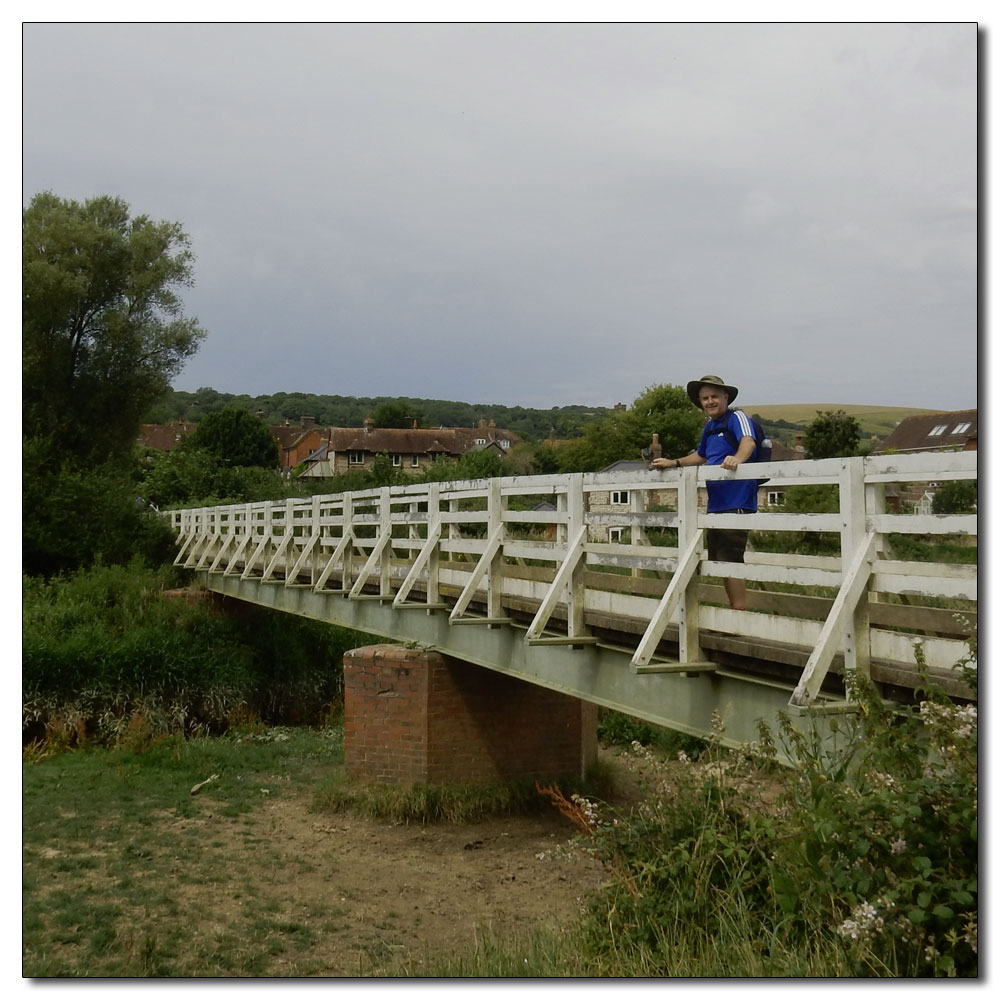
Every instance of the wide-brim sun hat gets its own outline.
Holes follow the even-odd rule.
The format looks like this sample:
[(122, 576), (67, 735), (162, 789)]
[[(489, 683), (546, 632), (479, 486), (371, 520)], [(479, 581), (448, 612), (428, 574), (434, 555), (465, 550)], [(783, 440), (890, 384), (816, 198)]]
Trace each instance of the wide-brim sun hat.
[(719, 376), (711, 375), (705, 375), (698, 380), (690, 381), (687, 385), (687, 393), (693, 404), (700, 409), (701, 407), (698, 396), (700, 389), (703, 385), (708, 385), (723, 388), (728, 394), (730, 404), (736, 397), (739, 390), (735, 386), (727, 385)]

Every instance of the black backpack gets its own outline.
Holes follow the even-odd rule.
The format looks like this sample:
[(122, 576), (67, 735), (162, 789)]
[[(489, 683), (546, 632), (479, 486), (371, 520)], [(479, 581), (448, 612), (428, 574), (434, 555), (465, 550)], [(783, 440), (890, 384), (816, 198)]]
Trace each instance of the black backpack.
[[(768, 462), (772, 461), (772, 441), (757, 420), (744, 413), (752, 425), (755, 444), (755, 450), (747, 461), (755, 463)], [(729, 428), (728, 422), (720, 431), (734, 451), (738, 449), (739, 443)], [(758, 485), (762, 485), (768, 482), (768, 478), (758, 479)]]

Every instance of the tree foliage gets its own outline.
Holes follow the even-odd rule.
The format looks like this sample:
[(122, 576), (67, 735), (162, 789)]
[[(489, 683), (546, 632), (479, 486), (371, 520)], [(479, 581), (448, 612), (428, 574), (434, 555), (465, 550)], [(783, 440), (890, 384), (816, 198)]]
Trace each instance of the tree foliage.
[(422, 426), (423, 416), (419, 409), (407, 400), (397, 399), (383, 401), (376, 407), (372, 415), (375, 426), (379, 428), (398, 428), (402, 429)]
[(195, 351), (203, 334), (196, 321), (183, 315), (176, 289), (192, 284), (192, 256), (188, 238), (178, 224), (132, 215), (123, 200), (103, 195), (78, 204), (47, 192), (36, 195), (22, 215), (22, 271), (23, 428), (25, 435), (55, 441), (62, 453), (86, 461), (102, 461), (129, 453), (140, 423), (149, 407), (164, 394), (186, 358)]
[(194, 433), (183, 441), (181, 447), (206, 451), (220, 464), (231, 467), (256, 467), (274, 469), (278, 464), (278, 445), (268, 426), (248, 411), (235, 407), (227, 407), (221, 411), (207, 415), (197, 426)]
[(563, 471), (596, 471), (618, 460), (640, 460), (642, 450), (650, 445), (652, 434), (658, 434), (664, 457), (678, 457), (688, 454), (697, 446), (704, 419), (703, 414), (692, 405), (684, 388), (670, 385), (657, 385), (646, 389), (627, 410), (613, 412), (599, 422), (587, 426), (582, 440), (564, 449), (560, 454), (560, 464)]
[(961, 480), (947, 481), (935, 490), (933, 499), (932, 508), (934, 514), (965, 514), (977, 512), (978, 486), (976, 481)]
[(407, 419), (401, 426), (410, 427), (415, 417), (421, 427), (475, 427), (480, 419), (494, 420), (497, 427), (508, 429), (529, 440), (579, 438), (587, 425), (601, 419), (610, 412), (606, 407), (573, 404), (542, 409), (535, 409), (518, 406), (510, 407), (492, 403), (470, 403), (445, 400), (398, 397), (362, 397), (301, 393), (274, 393), (256, 396), (223, 393), (209, 387), (203, 387), (193, 392), (169, 390), (148, 411), (147, 422), (166, 423), (175, 420), (197, 422), (207, 414), (233, 404), (253, 412), (262, 410), (267, 424), (282, 424), (286, 419), (296, 424), (306, 414), (313, 416), (319, 426), (360, 427), (366, 417), (372, 416), (378, 426), (392, 426), (392, 423), (379, 423), (380, 419), (402, 420), (402, 417), (380, 417), (379, 407), (387, 403), (407, 413)]
[(174, 551), (173, 535), (168, 525), (139, 498), (139, 489), (130, 470), (117, 463), (87, 467), (77, 466), (60, 457), (42, 439), (25, 439), (22, 456), (23, 467), (22, 570), (29, 575), (51, 576), (95, 564), (124, 564), (138, 556), (152, 563), (171, 559)]
[(804, 442), (807, 455), (810, 459), (821, 459), (835, 457), (850, 457), (859, 454), (859, 444), (861, 436), (861, 429), (857, 420), (842, 410), (835, 411), (817, 411), (817, 416), (807, 427)]

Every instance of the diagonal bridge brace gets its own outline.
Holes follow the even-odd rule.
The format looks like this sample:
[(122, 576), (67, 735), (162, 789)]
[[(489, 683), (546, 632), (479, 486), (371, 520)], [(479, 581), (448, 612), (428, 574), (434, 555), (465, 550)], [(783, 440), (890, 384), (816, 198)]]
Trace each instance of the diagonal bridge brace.
[(789, 707), (802, 708), (811, 706), (818, 695), (842, 636), (864, 593), (872, 574), (876, 552), (877, 532), (869, 531), (864, 537), (846, 571), (839, 591), (797, 685), (789, 701)]
[(467, 608), (475, 592), (484, 578), (501, 547), (503, 539), (504, 527), (502, 521), (494, 530), (487, 541), (484, 551), (452, 610), (449, 615), (449, 624), (461, 624), (467, 622), (494, 624), (507, 619), (485, 619), (463, 618)]
[[(632, 673), (649, 672), (642, 669), (649, 666), (658, 644), (686, 590), (699, 566), (704, 529), (699, 528), (694, 531), (686, 549), (678, 562), (675, 572), (648, 625), (631, 661)], [(691, 667), (704, 668), (704, 664), (700, 663)], [(685, 665), (679, 664), (674, 668), (680, 670)]]
[[(563, 561), (558, 570), (525, 635), (525, 641), (531, 644), (545, 644), (542, 633), (557, 604), (559, 598), (572, 579), (573, 574), (584, 552), (583, 546), (588, 528), (584, 524), (569, 543)], [(557, 637), (554, 642), (565, 643), (578, 642), (582, 639), (594, 641), (591, 637)]]

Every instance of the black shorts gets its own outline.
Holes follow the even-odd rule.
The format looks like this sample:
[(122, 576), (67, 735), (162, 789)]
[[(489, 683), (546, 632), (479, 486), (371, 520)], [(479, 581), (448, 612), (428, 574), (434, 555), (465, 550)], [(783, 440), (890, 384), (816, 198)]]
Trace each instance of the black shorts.
[[(708, 560), (713, 561), (743, 563), (749, 531), (741, 529), (715, 528), (707, 530), (707, 548)], [(716, 513), (755, 513), (744, 508), (713, 512)]]

